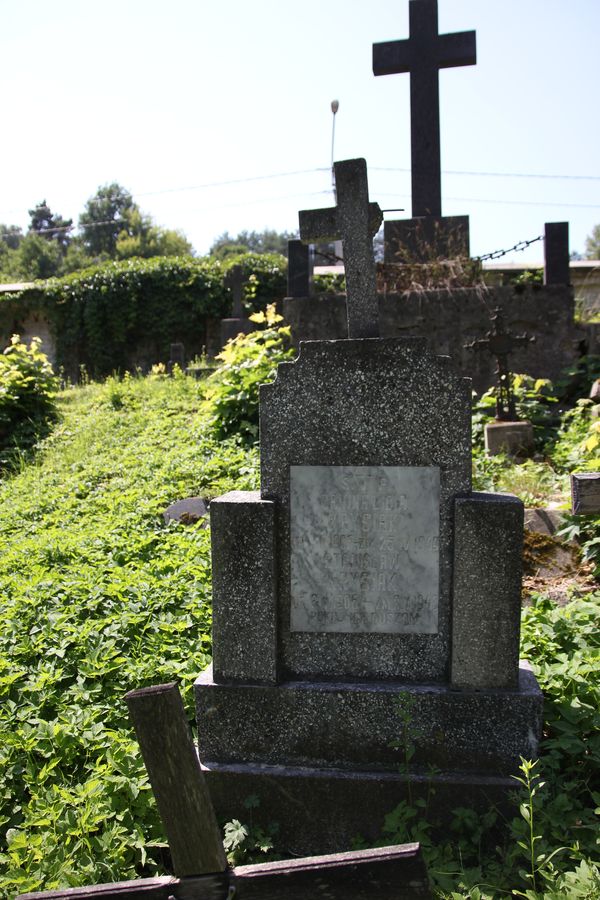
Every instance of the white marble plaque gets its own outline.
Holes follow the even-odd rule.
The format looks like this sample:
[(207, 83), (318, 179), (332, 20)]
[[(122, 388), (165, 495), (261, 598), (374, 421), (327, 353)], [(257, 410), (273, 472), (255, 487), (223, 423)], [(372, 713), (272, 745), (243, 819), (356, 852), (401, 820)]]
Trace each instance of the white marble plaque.
[(440, 472), (439, 467), (329, 466), (291, 466), (290, 471), (291, 573), (291, 632), (437, 633), (439, 578), (439, 528)]

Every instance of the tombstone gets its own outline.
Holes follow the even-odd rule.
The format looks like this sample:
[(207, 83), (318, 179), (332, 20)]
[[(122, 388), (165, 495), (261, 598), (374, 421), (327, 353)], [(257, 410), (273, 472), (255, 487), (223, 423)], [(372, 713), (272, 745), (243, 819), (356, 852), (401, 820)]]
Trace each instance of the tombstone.
[[(439, 97), (439, 69), (476, 64), (476, 39), (474, 31), (439, 35), (437, 0), (409, 0), (409, 39), (373, 44), (373, 72), (375, 76), (410, 72), (412, 220), (386, 223), (384, 235), (385, 262), (399, 262), (398, 252), (406, 256), (410, 249), (412, 263), (449, 255), (450, 247), (453, 256), (469, 256), (469, 236), (468, 217), (442, 217)], [(420, 255), (420, 249), (427, 238), (428, 242), (424, 257)]]
[(569, 222), (545, 223), (544, 244), (544, 285), (550, 285), (557, 284), (570, 285)]
[(288, 240), (288, 247), (287, 297), (291, 298), (304, 298), (310, 296), (311, 266), (309, 247), (300, 240)]
[[(528, 665), (519, 663), (520, 602), (523, 505), (516, 497), (471, 491), (470, 381), (455, 374), (448, 359), (427, 353), (424, 339), (361, 337), (378, 333), (377, 305), (372, 303), (367, 249), (372, 231), (364, 160), (337, 164), (340, 210), (300, 213), (301, 227), (341, 233), (348, 273), (348, 339), (302, 343), (297, 360), (279, 365), (276, 380), (260, 388), (261, 491), (235, 491), (211, 501), (213, 580), (213, 665), (195, 683), (200, 758), (219, 817), (239, 818), (245, 798), (255, 795), (261, 802), (256, 814), (279, 824), (282, 843), (294, 854), (347, 850), (356, 834), (373, 841), (380, 837), (384, 817), (403, 799), (429, 796), (431, 817), (447, 827), (454, 808), (468, 804), (485, 811), (495, 802), (505, 809), (521, 759), (536, 757), (542, 718), (542, 695)], [(404, 745), (413, 749), (410, 765), (402, 771)]]
[(224, 284), (232, 292), (232, 309), (230, 318), (221, 319), (221, 343), (223, 347), (228, 341), (234, 339), (239, 333), (247, 333), (252, 330), (252, 324), (245, 316), (243, 305), (243, 289), (245, 281), (242, 267), (234, 264), (226, 273), (224, 277)]
[(597, 516), (600, 512), (600, 473), (594, 472), (573, 474), (570, 477), (571, 487), (572, 513), (576, 515), (588, 514)]
[(167, 364), (167, 370), (170, 375), (176, 365), (179, 367), (181, 371), (185, 371), (185, 349), (183, 343), (172, 343), (170, 346), (170, 357)]
[(485, 448), (488, 455), (496, 455), (501, 452), (520, 457), (530, 456), (534, 449), (534, 434), (531, 422), (518, 419), (508, 360), (510, 353), (518, 347), (529, 344), (536, 339), (526, 334), (517, 336), (506, 330), (502, 310), (497, 307), (492, 318), (493, 327), (487, 333), (485, 338), (472, 341), (465, 345), (465, 349), (478, 350), (487, 350), (496, 360), (496, 422), (485, 424), (484, 433)]

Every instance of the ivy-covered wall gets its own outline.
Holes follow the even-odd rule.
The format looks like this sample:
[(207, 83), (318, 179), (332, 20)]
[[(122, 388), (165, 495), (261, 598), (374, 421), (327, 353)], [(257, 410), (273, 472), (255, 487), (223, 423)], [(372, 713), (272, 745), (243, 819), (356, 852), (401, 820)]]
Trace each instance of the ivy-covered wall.
[(275, 255), (246, 254), (226, 265), (214, 260), (185, 257), (165, 257), (106, 263), (65, 277), (37, 283), (35, 287), (18, 293), (0, 295), (0, 334), (6, 345), (12, 333), (26, 333), (36, 328), (45, 329), (53, 345), (49, 350), (56, 367), (75, 381), (82, 365), (95, 378), (137, 367), (148, 369), (153, 363), (168, 361), (171, 342), (183, 342), (188, 360), (205, 349), (218, 351), (219, 320), (230, 313), (231, 293), (222, 280), (229, 264), (240, 263), (247, 282), (244, 293), (247, 310), (259, 309), (285, 295), (286, 259)]

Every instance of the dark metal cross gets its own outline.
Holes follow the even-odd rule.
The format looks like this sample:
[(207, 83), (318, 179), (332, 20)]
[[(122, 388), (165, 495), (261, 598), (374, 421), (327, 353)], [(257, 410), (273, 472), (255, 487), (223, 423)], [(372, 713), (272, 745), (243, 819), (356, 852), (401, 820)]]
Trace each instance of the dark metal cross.
[(476, 37), (474, 31), (438, 35), (438, 17), (437, 0), (409, 0), (409, 39), (373, 44), (373, 71), (375, 76), (410, 72), (411, 128), (412, 213), (414, 217), (430, 215), (441, 216), (441, 170), (439, 102), (439, 68), (476, 65)]
[(301, 240), (307, 243), (341, 240), (343, 245), (347, 300), (348, 338), (379, 337), (378, 304), (373, 247), (373, 237), (380, 227), (383, 217), (379, 204), (369, 202), (366, 160), (356, 159), (334, 163), (337, 192), (337, 207), (299, 211), (299, 227)]
[(517, 347), (534, 341), (535, 339), (527, 335), (516, 336), (506, 331), (501, 310), (496, 308), (492, 317), (493, 328), (487, 333), (485, 338), (476, 340), (464, 345), (466, 349), (487, 349), (496, 359), (497, 364), (496, 373), (497, 378), (496, 399), (496, 419), (500, 421), (518, 421), (508, 362), (509, 354)]

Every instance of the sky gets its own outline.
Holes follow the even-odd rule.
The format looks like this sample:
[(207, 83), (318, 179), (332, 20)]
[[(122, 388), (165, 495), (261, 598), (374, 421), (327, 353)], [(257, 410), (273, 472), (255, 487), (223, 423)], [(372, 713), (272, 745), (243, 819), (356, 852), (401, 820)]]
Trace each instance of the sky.
[[(28, 226), (28, 209), (45, 199), (54, 212), (76, 220), (99, 186), (118, 181), (159, 226), (183, 230), (198, 254), (207, 253), (214, 239), (225, 231), (296, 230), (298, 209), (331, 206), (332, 100), (336, 99), (334, 158), (367, 158), (370, 197), (384, 209), (404, 207), (406, 212), (386, 214), (386, 219), (411, 216), (409, 75), (372, 76), (372, 43), (408, 37), (408, 0), (227, 0), (102, 0), (0, 0), (0, 56), (3, 78), (0, 196), (0, 222)], [(600, 118), (597, 113), (598, 45), (600, 34), (600, 0), (438, 0), (440, 32), (477, 31), (477, 66), (441, 70), (440, 83), (443, 214), (470, 216), (472, 255), (504, 249), (542, 234), (545, 222), (569, 221), (571, 250), (585, 252), (585, 238), (600, 220)], [(506, 255), (505, 261), (534, 262), (543, 259), (539, 242), (524, 252)]]

